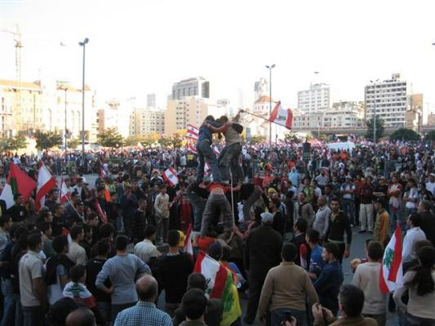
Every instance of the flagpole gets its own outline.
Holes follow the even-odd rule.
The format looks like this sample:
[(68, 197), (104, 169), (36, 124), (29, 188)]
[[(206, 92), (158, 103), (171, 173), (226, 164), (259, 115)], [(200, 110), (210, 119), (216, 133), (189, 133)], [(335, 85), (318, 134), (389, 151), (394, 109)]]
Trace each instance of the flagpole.
[[(269, 116), (271, 115), (272, 109), (272, 70), (275, 66), (275, 64), (274, 64), (270, 66), (266, 64), (266, 68), (269, 69), (269, 89), (270, 93), (269, 106)], [(272, 140), (272, 125), (270, 122), (269, 129), (269, 142), (271, 148)]]

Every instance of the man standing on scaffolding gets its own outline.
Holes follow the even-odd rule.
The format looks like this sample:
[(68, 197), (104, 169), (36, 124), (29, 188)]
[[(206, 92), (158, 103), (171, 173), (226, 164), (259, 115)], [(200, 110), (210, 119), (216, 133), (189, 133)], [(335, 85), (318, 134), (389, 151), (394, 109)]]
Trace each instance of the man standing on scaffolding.
[(221, 127), (221, 124), (217, 123), (212, 115), (208, 115), (205, 120), (199, 129), (198, 141), (196, 146), (198, 153), (199, 160), (199, 164), (197, 172), (197, 182), (200, 183), (204, 178), (204, 169), (206, 161), (211, 167), (213, 177), (213, 181), (219, 183), (221, 182), (221, 176), (217, 162), (216, 156), (211, 147), (212, 141), (212, 132), (211, 128), (217, 128)]

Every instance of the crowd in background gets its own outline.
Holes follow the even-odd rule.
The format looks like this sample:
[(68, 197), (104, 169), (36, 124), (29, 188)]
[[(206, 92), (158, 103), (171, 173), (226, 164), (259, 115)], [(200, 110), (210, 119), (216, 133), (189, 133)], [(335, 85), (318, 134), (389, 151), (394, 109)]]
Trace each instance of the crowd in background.
[[(112, 150), (88, 153), (83, 161), (82, 155), (72, 153), (65, 155), (45, 153), (41, 159), (54, 175), (62, 175), (69, 196), (63, 201), (61, 188), (52, 188), (41, 209), (36, 210), (35, 197), (24, 198), (18, 192), (14, 196), (15, 204), (8, 210), (1, 201), (0, 246), (1, 285), (3, 304), (1, 325), (89, 325), (159, 325), (220, 325), (225, 318), (226, 297), (210, 298), (208, 279), (194, 270), (195, 258), (202, 252), (230, 270), (241, 299), (247, 299), (246, 311), (230, 323), (234, 325), (251, 324), (258, 320), (273, 325), (345, 325), (385, 325), (389, 316), (401, 325), (435, 325), (435, 217), (433, 210), (435, 195), (435, 152), (424, 144), (367, 144), (351, 150), (330, 150), (326, 147), (305, 147), (300, 144), (288, 144), (251, 146), (241, 142), (235, 151), (232, 142), (221, 149), (221, 156), (212, 158), (207, 144), (208, 134), (202, 140), (200, 131), (197, 153), (181, 148), (148, 148), (130, 151)], [(404, 282), (389, 296), (381, 292), (379, 282), (384, 251), (398, 223), (403, 235), (403, 256)], [(355, 273), (351, 284), (343, 285), (342, 260), (353, 256), (352, 244), (356, 237), (367, 237), (365, 259), (351, 260)], [(7, 176), (10, 163), (17, 164), (36, 180), (38, 157), (2, 156), (1, 171)], [(192, 228), (194, 259), (185, 251), (185, 237)], [(203, 126), (212, 133), (226, 125), (226, 121), (210, 121)], [(175, 186), (164, 175), (169, 166), (177, 171), (178, 182)], [(100, 174), (94, 184), (89, 184), (87, 172)], [(227, 138), (234, 137), (228, 130), (220, 130)], [(211, 163), (210, 172), (204, 172), (205, 163)], [(73, 324), (75, 318), (83, 324)]]

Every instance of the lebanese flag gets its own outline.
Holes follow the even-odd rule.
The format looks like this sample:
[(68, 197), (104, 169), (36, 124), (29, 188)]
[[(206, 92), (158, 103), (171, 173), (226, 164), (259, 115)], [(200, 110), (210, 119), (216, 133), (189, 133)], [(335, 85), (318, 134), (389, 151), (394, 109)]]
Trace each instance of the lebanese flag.
[(11, 162), (8, 178), (5, 186), (0, 197), (0, 199), (4, 200), (6, 204), (6, 208), (8, 209), (14, 205), (14, 194), (19, 193), (23, 196), (25, 203), (37, 185), (34, 179), (30, 177), (15, 164)]
[(194, 258), (192, 243), (191, 235), (192, 229), (192, 225), (190, 224), (186, 232), (185, 240), (184, 245), (184, 252), (188, 254), (193, 261)]
[(71, 194), (66, 185), (64, 179), (61, 180), (60, 195), (60, 201), (61, 203), (65, 203), (67, 201)]
[(217, 146), (215, 146), (213, 147), (213, 151), (218, 157), (220, 154), (220, 152)]
[(162, 175), (165, 180), (169, 182), (172, 187), (173, 187), (178, 184), (179, 181), (177, 173), (172, 167), (169, 167)]
[(48, 170), (41, 160), (39, 164), (38, 178), (36, 198), (35, 203), (35, 207), (37, 211), (45, 204), (45, 197), (56, 185), (56, 181), (55, 179)]
[(269, 121), (283, 126), (287, 128), (287, 129), (291, 129), (292, 127), (293, 118), (293, 114), (291, 110), (289, 109), (285, 110), (280, 101), (278, 101), (274, 109), (271, 113), (271, 115), (269, 119)]
[(198, 128), (194, 126), (189, 124), (187, 127), (186, 138), (189, 138), (194, 140), (198, 140), (199, 136), (199, 130)]
[(396, 229), (389, 242), (384, 252), (381, 268), (380, 277), (380, 288), (382, 293), (387, 293), (395, 291), (396, 286), (403, 283), (402, 256), (402, 237), (401, 228), (398, 222)]
[(241, 316), (241, 308), (239, 300), (238, 292), (233, 280), (233, 273), (227, 268), (209, 256), (201, 252), (200, 252), (193, 271), (203, 274), (206, 280), (207, 287), (206, 292), (210, 299), (216, 298), (222, 300), (224, 309), (223, 310), (221, 325), (229, 326)]
[(227, 280), (228, 272), (226, 268), (217, 261), (204, 253), (201, 250), (195, 263), (194, 272), (200, 273), (204, 275), (206, 279), (208, 287), (206, 291), (210, 299), (216, 298), (221, 299), (224, 292), (226, 280)]
[(204, 166), (204, 171), (206, 175), (208, 175), (212, 173), (212, 168), (209, 163), (206, 162)]
[(187, 148), (188, 150), (189, 151), (193, 153), (194, 154), (198, 154), (197, 150), (196, 149), (193, 145), (189, 144)]

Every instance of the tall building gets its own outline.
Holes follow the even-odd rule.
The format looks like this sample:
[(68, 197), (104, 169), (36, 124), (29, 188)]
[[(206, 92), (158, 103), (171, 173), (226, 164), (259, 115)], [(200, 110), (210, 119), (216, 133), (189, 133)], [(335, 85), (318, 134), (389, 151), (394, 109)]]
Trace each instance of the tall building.
[(156, 94), (154, 93), (152, 94), (148, 94), (147, 97), (147, 107), (150, 108), (156, 108)]
[(322, 83), (317, 84), (312, 84), (308, 90), (303, 90), (298, 92), (298, 108), (304, 113), (312, 113), (324, 110), (330, 108), (330, 89), (329, 85)]
[(209, 108), (210, 104), (208, 99), (197, 97), (184, 97), (183, 99), (177, 100), (169, 100), (167, 106), (165, 113), (165, 134), (170, 135), (177, 131), (181, 130), (186, 129), (187, 125), (190, 124), (199, 127), (205, 118), (209, 113)]
[(144, 136), (150, 134), (157, 133), (161, 135), (165, 133), (165, 112), (161, 110), (148, 108), (136, 108), (131, 112), (130, 127), (130, 136)]
[(172, 100), (179, 100), (185, 97), (193, 96), (197, 96), (203, 98), (210, 98), (210, 83), (205, 78), (201, 77), (195, 78), (189, 78), (173, 84), (172, 91)]
[(400, 80), (400, 74), (393, 74), (391, 79), (373, 84), (367, 85), (365, 91), (366, 119), (371, 119), (374, 113), (384, 121), (385, 127), (391, 128), (402, 127), (405, 125), (405, 113), (407, 109), (408, 97), (410, 90), (410, 85), (405, 81)]

